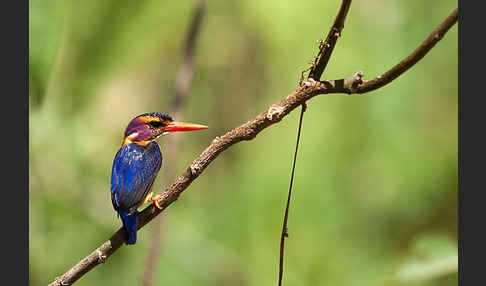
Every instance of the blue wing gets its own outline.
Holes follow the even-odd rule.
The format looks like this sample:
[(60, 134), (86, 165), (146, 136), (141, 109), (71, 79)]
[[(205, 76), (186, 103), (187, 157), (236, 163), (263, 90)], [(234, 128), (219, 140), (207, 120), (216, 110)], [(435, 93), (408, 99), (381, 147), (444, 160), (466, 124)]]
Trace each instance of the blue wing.
[(117, 153), (113, 163), (111, 181), (111, 196), (113, 207), (117, 212), (126, 211), (133, 214), (143, 201), (149, 192), (160, 169), (162, 162), (162, 157), (158, 143), (152, 142), (145, 146), (141, 146), (134, 143), (128, 144), (122, 147)]

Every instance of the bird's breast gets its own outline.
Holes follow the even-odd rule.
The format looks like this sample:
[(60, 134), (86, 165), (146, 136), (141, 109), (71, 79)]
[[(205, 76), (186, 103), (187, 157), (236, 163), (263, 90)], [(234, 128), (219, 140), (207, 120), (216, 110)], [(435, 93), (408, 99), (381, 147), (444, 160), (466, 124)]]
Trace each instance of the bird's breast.
[(159, 147), (156, 142), (150, 142), (147, 146), (143, 146), (133, 143), (128, 144), (122, 147), (118, 152), (113, 163), (111, 183), (111, 189), (113, 205), (116, 210), (133, 210), (142, 204), (148, 197), (153, 184), (162, 164), (162, 155)]

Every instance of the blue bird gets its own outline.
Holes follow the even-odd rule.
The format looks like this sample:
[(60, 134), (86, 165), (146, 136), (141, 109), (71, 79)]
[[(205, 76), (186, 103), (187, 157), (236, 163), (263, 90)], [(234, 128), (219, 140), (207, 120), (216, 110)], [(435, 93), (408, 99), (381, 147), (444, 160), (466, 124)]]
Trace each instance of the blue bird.
[(162, 164), (162, 156), (159, 145), (155, 141), (159, 136), (176, 131), (186, 131), (206, 129), (207, 126), (197, 124), (173, 121), (171, 117), (165, 114), (157, 113), (146, 113), (136, 117), (130, 121), (125, 131), (125, 136), (121, 148), (117, 153), (113, 162), (111, 180), (111, 198), (114, 209), (118, 214), (122, 221), (123, 226), (126, 232), (125, 237), (126, 244), (135, 244), (137, 239), (137, 222), (138, 208), (148, 202), (153, 202), (157, 208), (162, 208), (156, 203), (160, 195), (153, 196), (152, 187)]

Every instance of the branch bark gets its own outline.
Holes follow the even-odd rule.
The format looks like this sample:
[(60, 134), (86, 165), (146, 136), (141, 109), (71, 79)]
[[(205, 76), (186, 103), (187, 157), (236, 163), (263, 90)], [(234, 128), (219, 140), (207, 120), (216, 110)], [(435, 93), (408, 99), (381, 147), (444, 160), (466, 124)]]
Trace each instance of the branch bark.
[[(186, 169), (163, 193), (158, 202), (162, 209), (160, 210), (151, 205), (144, 209), (139, 216), (138, 230), (143, 227), (177, 199), (180, 195), (205, 169), (220, 153), (238, 142), (252, 140), (264, 129), (279, 122), (288, 114), (296, 108), (317, 95), (324, 94), (347, 93), (345, 94), (364, 93), (379, 88), (389, 83), (402, 74), (421, 59), (442, 37), (457, 20), (457, 9), (455, 9), (427, 38), (412, 54), (390, 70), (386, 72), (380, 77), (367, 81), (362, 81), (363, 73), (359, 72), (346, 79), (326, 81), (316, 81), (311, 77), (300, 87), (285, 98), (269, 107), (264, 111), (249, 121), (219, 137), (215, 138), (212, 142)], [(123, 231), (121, 227), (111, 238), (61, 276), (56, 278), (50, 285), (71, 285), (94, 267), (106, 261), (107, 258), (123, 245)]]
[(334, 23), (329, 32), (327, 36), (325, 41), (320, 43), (319, 51), (316, 57), (308, 77), (319, 81), (328, 63), (334, 48), (341, 33), (344, 27), (344, 23), (352, 1), (350, 0), (343, 0), (339, 11), (335, 19)]

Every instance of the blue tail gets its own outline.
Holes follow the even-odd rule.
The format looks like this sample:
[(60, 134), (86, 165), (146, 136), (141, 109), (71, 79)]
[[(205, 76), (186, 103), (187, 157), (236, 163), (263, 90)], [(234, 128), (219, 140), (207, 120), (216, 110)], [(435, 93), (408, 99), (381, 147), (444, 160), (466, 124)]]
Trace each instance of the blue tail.
[(123, 222), (123, 226), (126, 231), (126, 233), (125, 240), (126, 244), (134, 244), (136, 243), (137, 235), (137, 212), (134, 213), (130, 215), (127, 211), (121, 211), (119, 212), (122, 222)]

